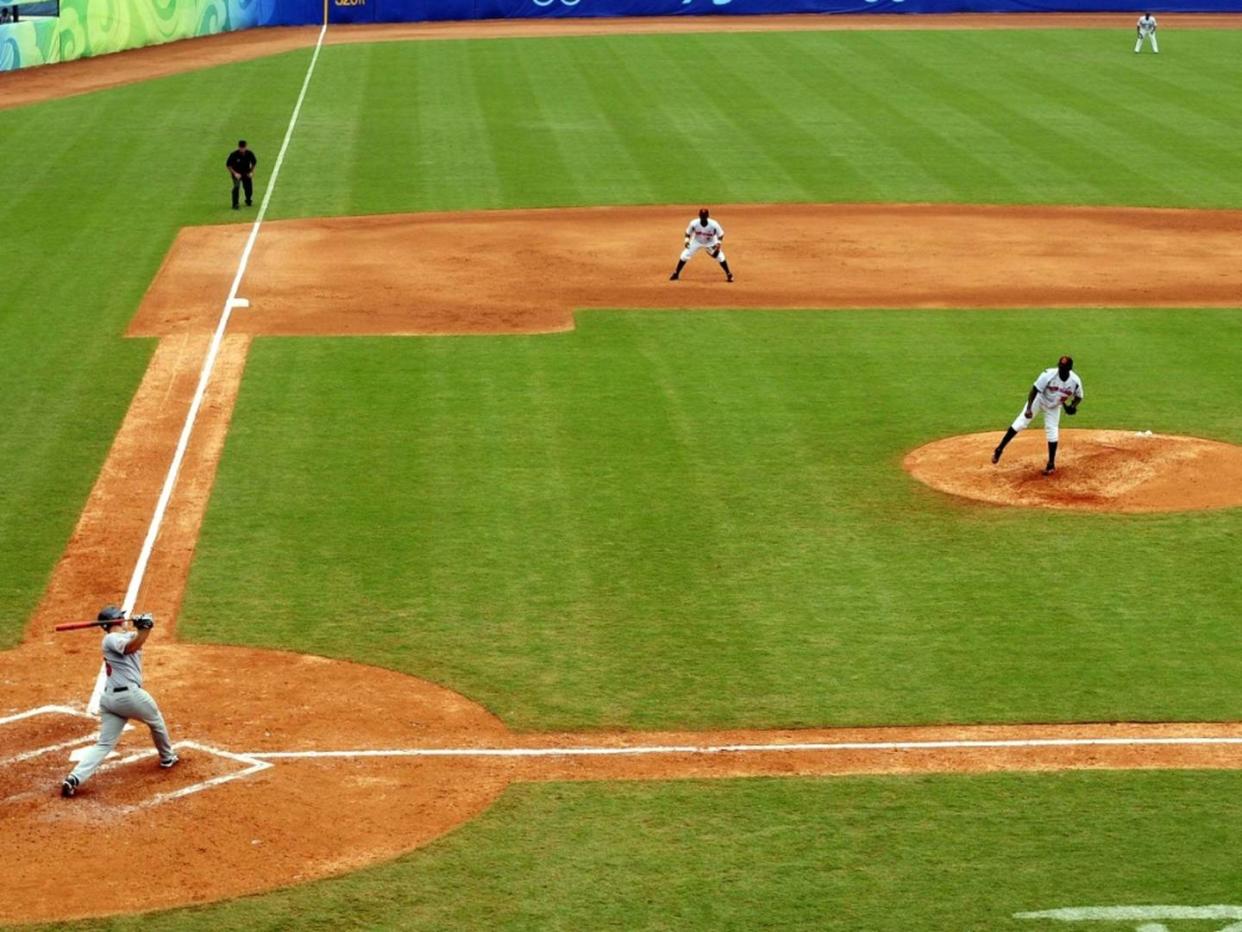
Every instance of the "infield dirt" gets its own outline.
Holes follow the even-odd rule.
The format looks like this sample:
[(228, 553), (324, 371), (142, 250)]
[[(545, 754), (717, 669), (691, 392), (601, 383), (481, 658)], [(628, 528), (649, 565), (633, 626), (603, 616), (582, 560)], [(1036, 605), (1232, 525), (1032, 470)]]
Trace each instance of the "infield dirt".
[[(259, 240), (243, 292), (253, 304), (235, 315), (152, 560), (142, 605), (160, 618), (147, 658), (147, 674), (176, 738), (240, 754), (445, 748), (540, 749), (846, 743), (831, 750), (788, 749), (759, 753), (668, 751), (631, 756), (367, 757), (272, 759), (272, 768), (163, 802), (159, 796), (230, 775), (238, 763), (207, 750), (189, 749), (180, 767), (162, 772), (151, 759), (103, 770), (70, 802), (56, 796), (67, 750), (15, 757), (90, 735), (90, 724), (68, 715), (0, 724), (6, 756), (0, 776), (0, 810), (7, 832), (1, 921), (52, 920), (212, 901), (351, 870), (420, 845), (480, 813), (513, 781), (1115, 768), (1242, 768), (1241, 745), (893, 748), (890, 742), (1162, 737), (1242, 737), (1239, 723), (895, 727), (686, 733), (514, 734), (485, 709), (450, 690), (390, 671), (293, 653), (175, 643), (177, 612), (253, 335), (524, 333), (569, 329), (577, 307), (773, 307), (1226, 304), (1242, 283), (1236, 216), (1220, 212), (881, 206), (722, 206), (739, 281), (729, 286), (707, 256), (696, 258), (679, 284), (666, 281), (690, 209), (683, 207), (376, 217), (270, 223)], [(80, 632), (53, 637), (52, 625), (118, 600), (134, 564), (247, 228), (210, 227), (182, 231), (132, 323), (130, 335), (160, 337), (160, 344), (20, 649), (0, 655), (5, 716), (46, 704), (82, 705), (98, 668), (98, 635)], [(145, 857), (153, 850), (176, 850), (157, 884), (133, 886), (82, 871), (65, 885), (63, 866)], [(790, 250), (776, 233), (792, 220), (825, 230), (823, 237)], [(980, 438), (953, 438), (922, 453), (973, 454)], [(1070, 435), (1065, 446), (1068, 472), (1097, 441)], [(1151, 277), (1125, 260), (1137, 250), (1163, 257)], [(1008, 489), (1010, 463), (969, 480)], [(1194, 457), (1154, 459), (1152, 468), (1167, 480)], [(121, 741), (126, 754), (149, 746), (140, 727)], [(581, 235), (598, 224), (608, 227), (606, 243)], [(1011, 466), (1022, 470), (1022, 447), (1015, 441)]]

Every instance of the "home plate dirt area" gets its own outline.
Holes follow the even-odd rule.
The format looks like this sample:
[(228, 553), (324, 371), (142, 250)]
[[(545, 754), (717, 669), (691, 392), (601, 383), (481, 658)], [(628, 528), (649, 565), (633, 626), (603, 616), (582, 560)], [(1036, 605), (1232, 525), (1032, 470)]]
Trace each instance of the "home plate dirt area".
[[(82, 711), (99, 663), (97, 632), (53, 635), (52, 628), (117, 600), (134, 565), (249, 227), (221, 226), (182, 231), (130, 326), (130, 335), (159, 337), (157, 349), (21, 647), (0, 655), (0, 818), (5, 826), (6, 896), (0, 903), (0, 922), (46, 921), (211, 901), (348, 871), (421, 845), (482, 812), (513, 781), (1115, 768), (1242, 768), (1242, 723), (892, 727), (698, 733), (515, 734), (483, 707), (443, 687), (387, 670), (292, 653), (176, 643), (176, 615), (253, 336), (532, 333), (571, 329), (575, 308), (771, 308), (1235, 305), (1242, 286), (1241, 214), (1222, 212), (938, 206), (718, 206), (737, 282), (727, 285), (714, 262), (698, 256), (677, 284), (667, 281), (694, 206), (498, 212), (281, 221), (264, 224), (241, 294), (251, 302), (234, 313), (150, 566), (142, 604), (159, 618), (145, 668), (183, 759), (172, 771), (159, 770), (144, 727), (127, 730), (115, 756), (71, 801), (57, 796), (72, 753), (90, 744), (98, 723)], [(948, 438), (909, 453), (905, 467), (942, 491), (1002, 504), (1137, 510), (1225, 507), (1242, 503), (1238, 448), (1193, 438), (1143, 437), (1112, 431), (1068, 431), (1062, 446), (1067, 481), (1029, 488), (1023, 463), (1043, 435), (1035, 428), (1014, 443), (999, 468), (989, 464), (993, 434)], [(66, 886), (63, 865), (149, 860), (151, 851), (169, 851), (158, 884), (120, 884), (80, 870)], [(823, 230), (813, 241), (788, 242), (790, 228)], [(323, 695), (350, 696), (323, 715)]]

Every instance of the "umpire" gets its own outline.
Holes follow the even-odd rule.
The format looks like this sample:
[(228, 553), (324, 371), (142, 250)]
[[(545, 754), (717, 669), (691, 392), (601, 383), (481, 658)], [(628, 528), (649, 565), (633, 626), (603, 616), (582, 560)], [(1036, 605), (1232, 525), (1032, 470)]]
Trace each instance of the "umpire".
[(244, 188), (246, 205), (251, 207), (253, 195), (253, 173), (257, 163), (257, 159), (254, 153), (247, 148), (246, 140), (239, 140), (237, 149), (231, 152), (226, 161), (226, 165), (233, 180), (232, 187), (232, 209), (239, 210), (239, 188)]

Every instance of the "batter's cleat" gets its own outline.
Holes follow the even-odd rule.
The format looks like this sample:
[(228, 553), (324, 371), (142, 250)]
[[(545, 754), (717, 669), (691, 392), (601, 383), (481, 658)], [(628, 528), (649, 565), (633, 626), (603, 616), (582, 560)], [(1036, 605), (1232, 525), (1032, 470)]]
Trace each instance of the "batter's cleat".
[(1048, 464), (1042, 471), (1042, 475), (1047, 476), (1053, 475), (1056, 471), (1056, 467), (1052, 464)]
[(179, 756), (174, 754), (170, 759), (159, 761), (159, 766), (164, 769), (169, 769), (175, 766), (180, 760)]
[(675, 272), (670, 275), (669, 280), (672, 281), (679, 281), (679, 274)]
[(70, 775), (62, 782), (61, 786), (60, 795), (64, 798), (72, 798), (75, 794), (80, 781), (75, 777)]
[(1002, 451), (998, 448), (993, 451), (991, 459), (992, 465), (998, 464), (1001, 458)]
[(734, 281), (734, 277), (732, 273), (728, 273), (730, 274), (727, 274), (727, 282), (731, 283)]

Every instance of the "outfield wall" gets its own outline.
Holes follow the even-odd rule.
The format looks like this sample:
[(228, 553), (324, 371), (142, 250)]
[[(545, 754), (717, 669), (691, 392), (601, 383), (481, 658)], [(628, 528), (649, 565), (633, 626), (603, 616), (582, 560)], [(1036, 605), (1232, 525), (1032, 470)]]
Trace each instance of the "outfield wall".
[[(36, 65), (53, 63), (227, 31), (274, 24), (277, 19), (277, 8), (284, 0), (61, 0), (60, 17), (20, 19), (18, 23), (0, 25), (0, 72)], [(308, 10), (295, 9), (291, 3), (289, 12), (299, 15), (298, 22), (319, 22), (323, 18), (321, 2), (308, 20)], [(8, 5), (7, 0), (0, 0), (0, 6)]]
[[(59, 62), (181, 39), (268, 25), (319, 25), (323, 20), (324, 0), (61, 0), (61, 15), (54, 19), (25, 19), (16, 24), (0, 24), (0, 72), (35, 65)], [(784, 13), (843, 13), (928, 14), (966, 12), (1107, 12), (1132, 15), (1143, 0), (327, 0), (328, 16), (331, 23), (359, 23), (531, 18), (780, 14)], [(1242, 0), (1160, 0), (1155, 12), (1242, 12)]]
[[(335, 23), (531, 18), (707, 15), (750, 15), (792, 13), (864, 13), (905, 14), (1041, 12), (1098, 12), (1137, 13), (1144, 0), (329, 0), (329, 20)], [(1242, 12), (1242, 0), (1161, 0), (1151, 8), (1157, 14), (1172, 12)], [(306, 16), (304, 0), (279, 0), (277, 16)], [(311, 21), (292, 18), (280, 20), (288, 24)]]

